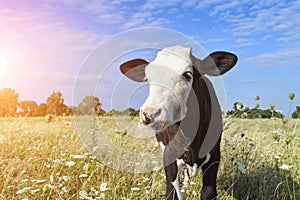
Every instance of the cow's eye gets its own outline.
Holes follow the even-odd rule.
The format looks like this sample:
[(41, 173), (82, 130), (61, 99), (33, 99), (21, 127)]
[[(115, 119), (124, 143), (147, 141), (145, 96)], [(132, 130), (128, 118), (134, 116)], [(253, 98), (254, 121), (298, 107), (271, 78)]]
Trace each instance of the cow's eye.
[(184, 73), (183, 72), (183, 77), (188, 81), (190, 82), (192, 79), (192, 72), (188, 71)]

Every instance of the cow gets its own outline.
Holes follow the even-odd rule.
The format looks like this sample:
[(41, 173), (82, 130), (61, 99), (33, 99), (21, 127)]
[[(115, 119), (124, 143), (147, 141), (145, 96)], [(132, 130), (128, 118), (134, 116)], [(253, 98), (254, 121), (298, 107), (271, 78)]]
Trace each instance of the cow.
[(202, 60), (195, 57), (192, 53), (192, 48), (175, 45), (177, 46), (166, 47), (158, 52), (155, 59), (150, 63), (143, 59), (139, 58), (128, 61), (120, 65), (120, 71), (131, 80), (138, 82), (148, 81), (149, 91), (148, 97), (140, 108), (140, 122), (149, 127), (155, 131), (156, 138), (163, 151), (163, 160), (166, 177), (166, 189), (165, 198), (169, 200), (172, 199), (182, 199), (180, 187), (180, 179), (183, 174), (184, 179), (183, 183), (186, 187), (190, 177), (195, 177), (200, 167), (203, 173), (202, 178), (201, 199), (217, 199), (216, 182), (218, 168), (220, 160), (220, 141), (222, 130), (222, 119), (220, 106), (212, 84), (205, 75), (216, 76), (222, 75), (231, 69), (236, 63), (238, 58), (235, 54), (222, 51), (212, 53)]

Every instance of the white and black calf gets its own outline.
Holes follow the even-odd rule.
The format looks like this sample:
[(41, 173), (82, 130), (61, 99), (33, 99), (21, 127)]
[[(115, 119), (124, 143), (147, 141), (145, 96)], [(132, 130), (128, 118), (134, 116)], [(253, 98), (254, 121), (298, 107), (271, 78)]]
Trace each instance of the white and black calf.
[(212, 85), (204, 75), (218, 76), (224, 74), (236, 64), (237, 58), (234, 54), (226, 52), (215, 52), (211, 54), (203, 60), (198, 59), (192, 55), (191, 48), (185, 48), (181, 46), (173, 46), (164, 49), (158, 52), (156, 58), (150, 63), (142, 59), (136, 59), (123, 63), (120, 67), (121, 72), (129, 78), (139, 82), (148, 81), (149, 87), (149, 94), (145, 102), (140, 109), (140, 122), (155, 130), (157, 139), (163, 150), (164, 165), (166, 176), (166, 199), (182, 199), (180, 188), (180, 177), (183, 172), (184, 178), (183, 184), (186, 185), (190, 177), (194, 177), (197, 173), (200, 167), (203, 172), (203, 186), (201, 190), (201, 199), (214, 199), (217, 197), (216, 186), (217, 173), (220, 160), (220, 138), (222, 130), (222, 124), (221, 109)]

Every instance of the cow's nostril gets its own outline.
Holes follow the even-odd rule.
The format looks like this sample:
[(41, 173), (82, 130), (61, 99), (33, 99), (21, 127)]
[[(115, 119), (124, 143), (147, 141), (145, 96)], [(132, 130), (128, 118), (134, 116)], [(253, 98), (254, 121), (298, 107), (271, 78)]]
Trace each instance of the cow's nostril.
[(147, 125), (151, 123), (152, 121), (151, 117), (149, 117), (149, 115), (145, 112), (143, 112), (144, 118), (142, 120), (145, 125)]
[(160, 107), (156, 113), (155, 113), (154, 117), (157, 117), (161, 114), (162, 110)]

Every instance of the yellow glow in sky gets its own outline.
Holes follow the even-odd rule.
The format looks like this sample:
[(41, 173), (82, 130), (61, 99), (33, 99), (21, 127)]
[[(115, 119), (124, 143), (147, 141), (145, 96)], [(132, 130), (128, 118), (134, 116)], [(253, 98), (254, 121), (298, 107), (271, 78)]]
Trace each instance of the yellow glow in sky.
[(0, 55), (0, 75), (4, 75), (5, 72), (7, 68), (7, 64), (6, 60), (2, 57)]

